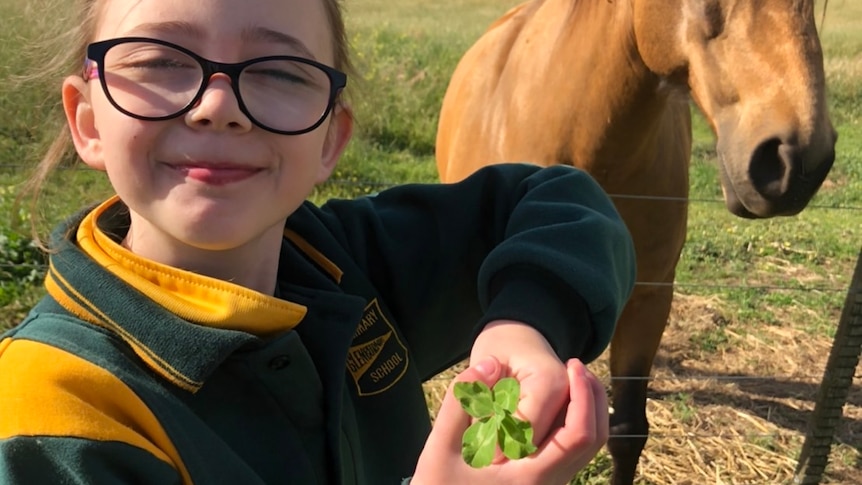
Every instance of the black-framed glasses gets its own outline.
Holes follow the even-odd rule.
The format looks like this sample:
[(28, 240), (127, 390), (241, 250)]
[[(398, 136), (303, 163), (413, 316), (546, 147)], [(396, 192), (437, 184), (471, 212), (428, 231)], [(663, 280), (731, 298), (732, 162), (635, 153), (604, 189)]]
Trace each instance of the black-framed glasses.
[(347, 74), (316, 61), (294, 56), (269, 56), (256, 58), (237, 63), (224, 63), (208, 60), (181, 46), (163, 40), (140, 37), (123, 37), (88, 44), (84, 75), (85, 80), (98, 78), (109, 101), (119, 111), (133, 118), (151, 121), (161, 121), (181, 116), (193, 108), (200, 100), (214, 74), (223, 73), (230, 77), (232, 89), (242, 112), (258, 127), (277, 134), (296, 135), (308, 132), (318, 127), (330, 113), (341, 90), (346, 87)]

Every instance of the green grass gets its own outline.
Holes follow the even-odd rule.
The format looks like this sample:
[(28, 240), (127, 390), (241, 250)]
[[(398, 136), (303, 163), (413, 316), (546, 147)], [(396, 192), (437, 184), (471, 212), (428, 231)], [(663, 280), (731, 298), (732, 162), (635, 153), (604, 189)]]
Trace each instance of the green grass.
[(668, 396), (667, 400), (672, 404), (672, 412), (676, 420), (684, 424), (693, 422), (697, 414), (695, 407), (694, 400), (690, 394), (684, 393), (676, 393)]

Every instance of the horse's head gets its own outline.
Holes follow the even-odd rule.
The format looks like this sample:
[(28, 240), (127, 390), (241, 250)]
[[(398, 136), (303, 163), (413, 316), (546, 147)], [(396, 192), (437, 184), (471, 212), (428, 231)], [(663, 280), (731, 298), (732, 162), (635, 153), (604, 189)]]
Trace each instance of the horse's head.
[(647, 68), (659, 75), (688, 85), (692, 96), (716, 133), (723, 191), (728, 209), (736, 215), (753, 218), (795, 214), (803, 209), (822, 183), (833, 163), (836, 135), (827, 112), (822, 52), (815, 25), (813, 0), (633, 0), (636, 43)]

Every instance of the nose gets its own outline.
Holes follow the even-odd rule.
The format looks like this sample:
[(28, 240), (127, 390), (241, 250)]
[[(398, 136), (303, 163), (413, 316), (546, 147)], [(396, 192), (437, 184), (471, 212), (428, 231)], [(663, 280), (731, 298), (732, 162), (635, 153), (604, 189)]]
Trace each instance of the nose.
[(794, 169), (795, 150), (790, 146), (784, 145), (779, 138), (775, 137), (761, 142), (752, 154), (749, 172), (752, 184), (757, 192), (767, 199), (778, 199), (786, 192)]
[(241, 110), (239, 101), (233, 89), (230, 78), (222, 73), (217, 73), (212, 76), (199, 100), (192, 109), (187, 112), (185, 118), (186, 124), (197, 129), (207, 129), (219, 131), (246, 132), (252, 128), (253, 124), (247, 115)]
[(768, 212), (780, 215), (791, 215), (800, 212), (818, 189), (830, 170), (835, 156), (834, 148), (823, 150), (806, 149), (795, 144), (783, 141), (781, 137), (772, 137), (761, 142), (753, 152), (749, 166), (750, 181), (754, 189), (770, 208)]

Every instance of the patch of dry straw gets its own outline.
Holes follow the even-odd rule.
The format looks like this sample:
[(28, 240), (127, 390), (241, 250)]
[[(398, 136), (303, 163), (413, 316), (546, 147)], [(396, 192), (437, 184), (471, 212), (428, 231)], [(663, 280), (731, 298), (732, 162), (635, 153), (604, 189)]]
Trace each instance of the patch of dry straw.
[[(647, 406), (651, 427), (649, 439), (640, 460), (636, 483), (640, 485), (770, 485), (791, 483), (820, 381), (832, 342), (828, 339), (815, 337), (791, 326), (758, 326), (757, 332), (749, 332), (742, 322), (734, 322), (725, 313), (719, 300), (678, 294), (654, 369)], [(862, 453), (862, 378), (860, 367), (847, 401), (823, 484), (862, 483)], [(462, 368), (462, 364), (426, 383), (426, 394), (432, 410), (436, 410), (452, 377)], [(715, 351), (705, 351), (692, 341), (692, 336), (710, 329), (719, 324), (729, 340)], [(590, 366), (606, 383), (610, 383), (606, 355)]]

